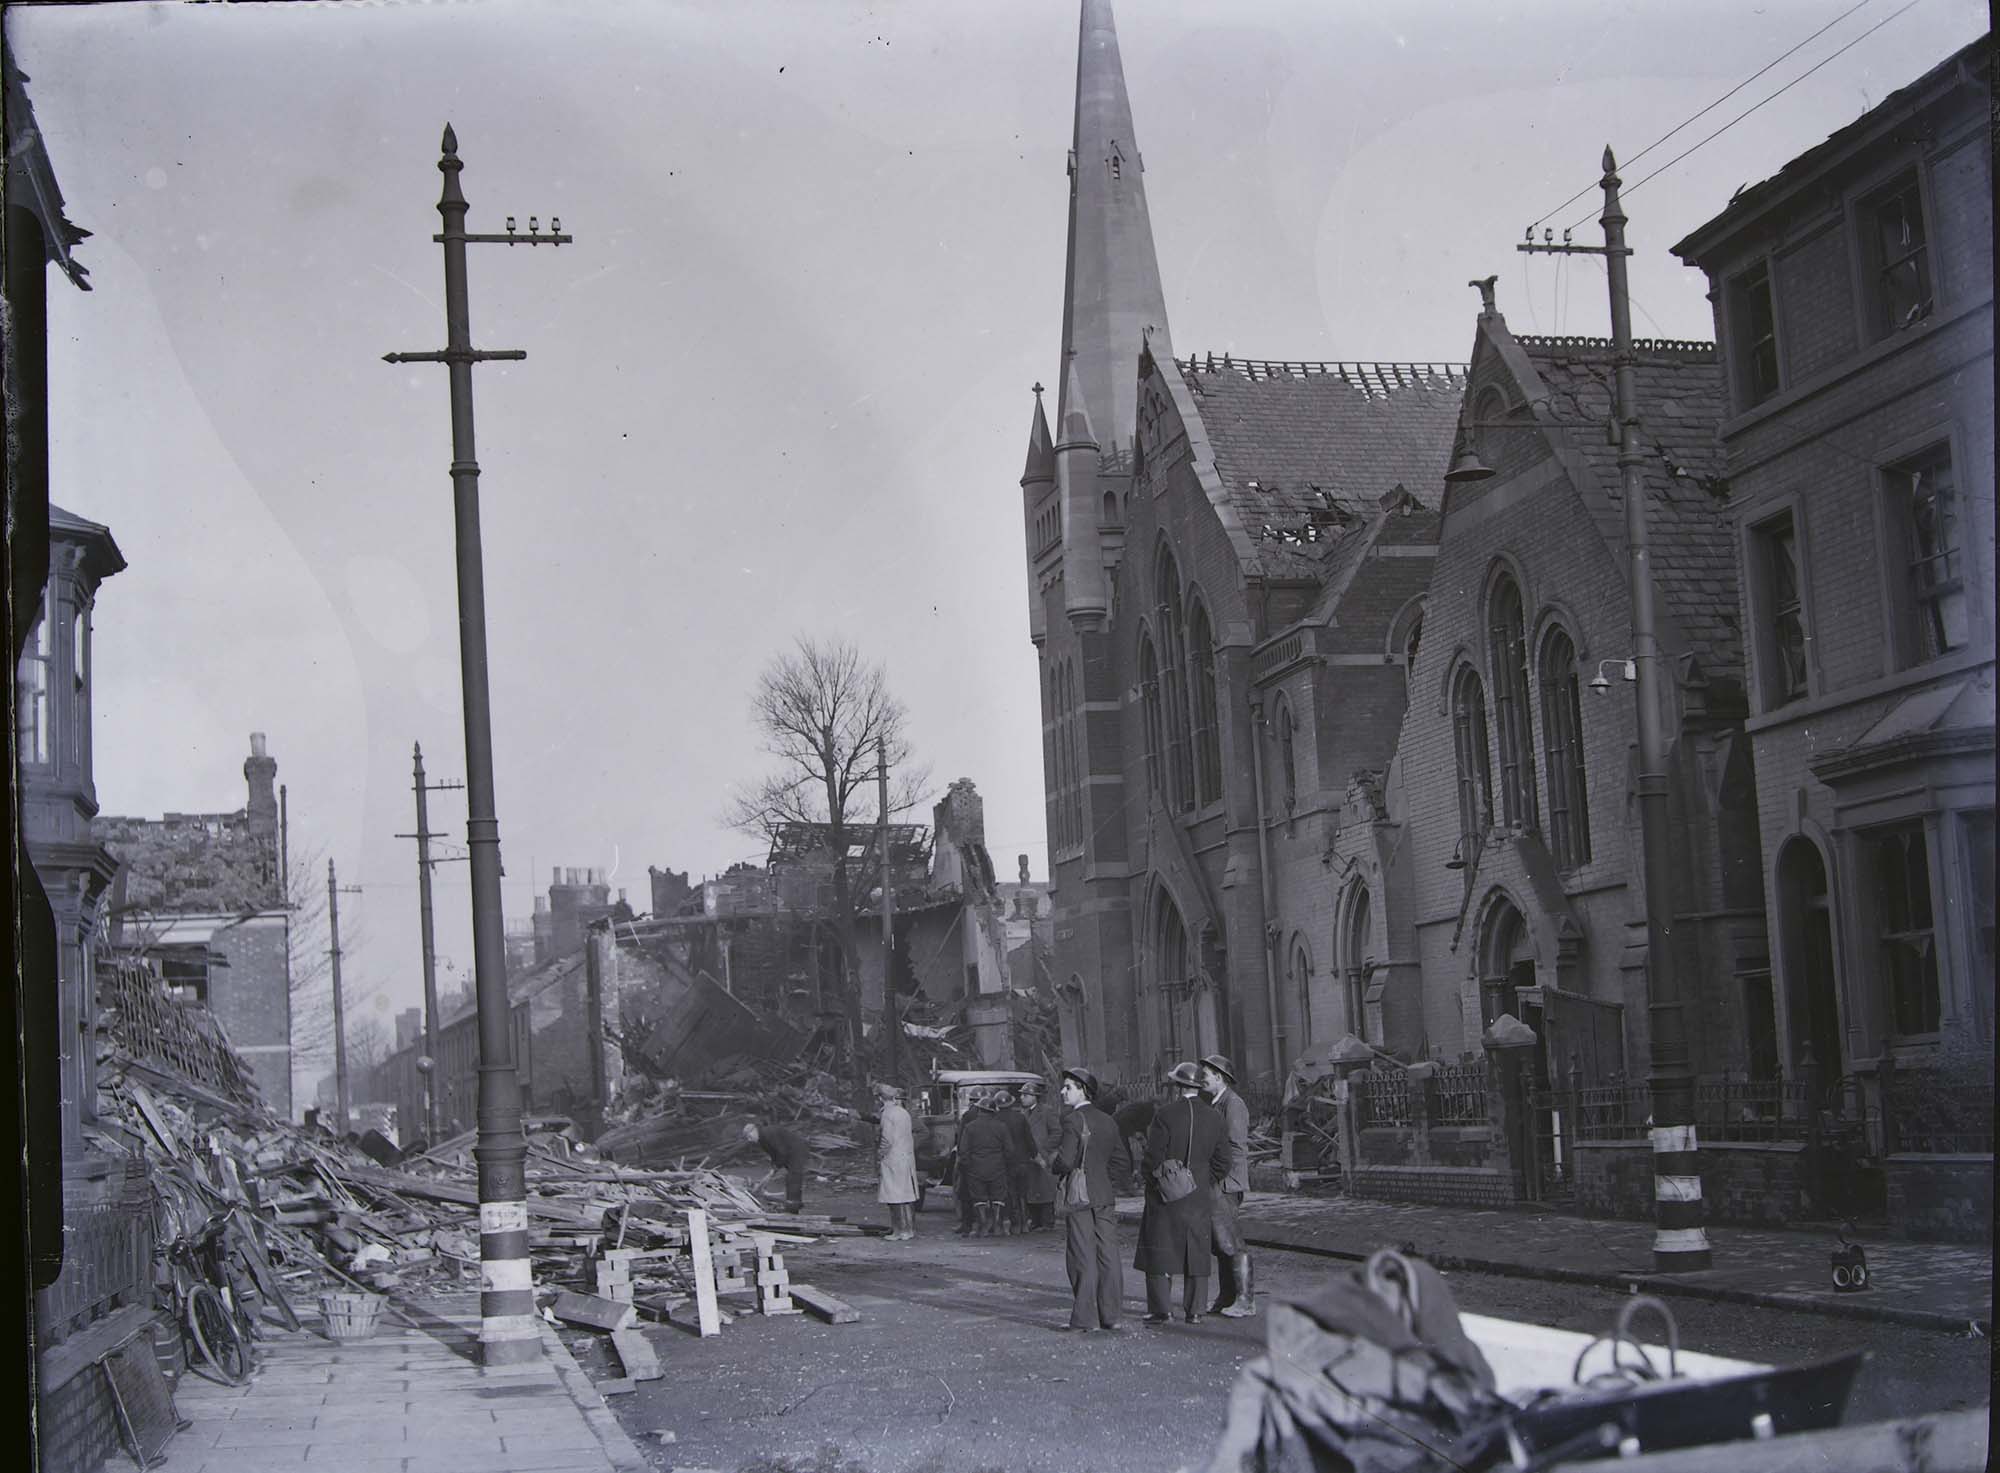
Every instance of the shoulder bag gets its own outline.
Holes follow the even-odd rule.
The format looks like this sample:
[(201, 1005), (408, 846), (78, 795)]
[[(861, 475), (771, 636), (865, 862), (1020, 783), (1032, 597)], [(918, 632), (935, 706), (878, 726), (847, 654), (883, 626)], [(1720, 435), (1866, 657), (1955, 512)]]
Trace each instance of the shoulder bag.
[[(1154, 1173), (1156, 1188), (1163, 1202), (1175, 1202), (1193, 1194), (1197, 1185), (1185, 1159), (1165, 1161)], [(1189, 1104), (1190, 1116), (1189, 1140), (1192, 1144), (1194, 1114), (1192, 1100)]]
[(1088, 1209), (1091, 1205), (1087, 1169), (1090, 1134), (1087, 1121), (1079, 1121), (1081, 1144), (1077, 1166), (1065, 1175), (1063, 1202), (1065, 1210)]

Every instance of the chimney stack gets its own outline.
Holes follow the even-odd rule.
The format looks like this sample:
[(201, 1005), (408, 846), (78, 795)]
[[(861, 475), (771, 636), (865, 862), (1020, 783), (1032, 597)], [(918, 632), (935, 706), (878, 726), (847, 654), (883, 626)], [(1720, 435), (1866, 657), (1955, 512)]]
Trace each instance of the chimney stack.
[(266, 735), (260, 731), (250, 734), (251, 754), (244, 763), (243, 770), (247, 785), (246, 818), (250, 832), (255, 837), (275, 841), (278, 833), (278, 805), (275, 787), (277, 764), (266, 752)]

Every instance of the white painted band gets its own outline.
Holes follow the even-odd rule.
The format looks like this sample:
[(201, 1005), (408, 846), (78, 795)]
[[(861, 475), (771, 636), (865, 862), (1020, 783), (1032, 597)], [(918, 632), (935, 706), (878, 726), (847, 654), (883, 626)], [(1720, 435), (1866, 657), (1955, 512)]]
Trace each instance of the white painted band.
[(482, 1317), (479, 1337), (482, 1342), (530, 1339), (539, 1337), (538, 1319), (533, 1315), (505, 1315)]
[(1708, 1251), (1709, 1245), (1704, 1229), (1698, 1227), (1679, 1229), (1657, 1229), (1653, 1245), (1655, 1252), (1687, 1252)]
[(520, 1201), (484, 1203), (480, 1204), (480, 1233), (491, 1234), (512, 1231), (526, 1231), (528, 1224), (525, 1203)]
[(481, 1291), (533, 1290), (532, 1270), (530, 1260), (523, 1258), (486, 1261), (481, 1262)]
[(1654, 1152), (1692, 1151), (1697, 1150), (1696, 1127), (1691, 1124), (1682, 1126), (1656, 1127), (1649, 1132)]
[(1655, 1201), (1674, 1202), (1700, 1202), (1702, 1198), (1701, 1178), (1696, 1176), (1655, 1175)]

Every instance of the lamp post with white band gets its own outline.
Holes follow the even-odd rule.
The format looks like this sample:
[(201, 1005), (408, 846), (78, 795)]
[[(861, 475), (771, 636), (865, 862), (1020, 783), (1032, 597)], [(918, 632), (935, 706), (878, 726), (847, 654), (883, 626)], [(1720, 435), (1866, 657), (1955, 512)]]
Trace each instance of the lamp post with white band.
[(476, 362), (525, 359), (524, 350), (480, 351), (471, 347), (466, 266), (467, 243), (559, 245), (571, 240), (552, 218), (550, 234), (531, 216), (527, 235), (517, 234), (510, 217), (506, 235), (471, 235), (464, 230), (468, 205), (458, 180), (463, 168), (453, 129), (447, 124), (442, 141), (441, 243), (444, 251), (447, 345), (443, 351), (385, 354), (385, 361), (443, 363), (448, 367), (453, 449), (451, 468), (454, 496), (466, 766), (467, 820), (479, 1050), (476, 1145), (481, 1244), (481, 1364), (495, 1366), (539, 1360), (542, 1352), (533, 1291), (525, 1200), (525, 1144), (506, 971), (498, 825), (495, 810), (488, 665), (471, 370)]

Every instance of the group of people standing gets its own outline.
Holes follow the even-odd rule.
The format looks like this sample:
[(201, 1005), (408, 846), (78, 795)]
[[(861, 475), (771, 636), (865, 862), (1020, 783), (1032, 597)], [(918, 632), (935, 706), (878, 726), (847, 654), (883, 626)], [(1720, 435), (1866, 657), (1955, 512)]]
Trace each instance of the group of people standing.
[(1040, 1090), (1028, 1083), (1017, 1090), (1002, 1085), (975, 1093), (961, 1116), (956, 1150), (955, 1189), (960, 1208), (959, 1236), (996, 1236), (1047, 1230), (1053, 1223), (1055, 1184), (1050, 1168), (1057, 1123), (1052, 1112), (1043, 1108)]
[[(1198, 1324), (1211, 1312), (1239, 1318), (1256, 1313), (1250, 1258), (1237, 1219), (1248, 1181), (1248, 1107), (1235, 1087), (1235, 1069), (1228, 1057), (1214, 1053), (1201, 1061), (1177, 1063), (1162, 1082), (1172, 1093), (1155, 1107), (1141, 1147), (1144, 1206), (1134, 1264), (1146, 1277), (1146, 1324), (1163, 1325), (1172, 1318), (1172, 1279), (1183, 1278), (1181, 1308), (1187, 1324)], [(1117, 1330), (1122, 1312), (1122, 1276), (1116, 1219), (1115, 1182), (1130, 1170), (1132, 1149), (1118, 1119), (1097, 1108), (1098, 1080), (1088, 1069), (1071, 1068), (1061, 1075), (1064, 1111), (1053, 1166), (1067, 1213), (1066, 1265), (1073, 1296), (1067, 1331)], [(1217, 1300), (1204, 1307), (1211, 1264), (1219, 1265), (1221, 1283)]]

